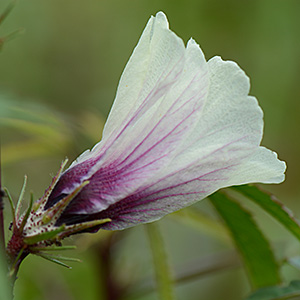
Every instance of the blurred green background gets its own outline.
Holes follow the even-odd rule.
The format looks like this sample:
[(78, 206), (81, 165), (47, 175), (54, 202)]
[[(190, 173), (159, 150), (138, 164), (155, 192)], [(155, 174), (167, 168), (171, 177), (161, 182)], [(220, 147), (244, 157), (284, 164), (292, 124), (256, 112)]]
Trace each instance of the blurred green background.
[[(0, 29), (0, 37), (18, 28), (24, 28), (26, 32), (4, 45), (0, 55), (0, 97), (2, 101), (0, 108), (0, 126), (2, 142), (3, 182), (16, 198), (21, 187), (24, 174), (29, 176), (28, 191), (33, 190), (36, 197), (40, 197), (65, 156), (71, 159), (100, 140), (102, 127), (114, 97), (120, 75), (149, 17), (161, 9), (167, 14), (171, 29), (186, 41), (192, 37), (199, 43), (208, 59), (218, 54), (224, 59), (234, 60), (243, 68), (251, 79), (251, 94), (257, 97), (265, 115), (265, 132), (263, 144), (279, 153), (279, 157), (287, 162), (288, 168), (286, 182), (278, 186), (264, 187), (276, 194), (296, 215), (300, 215), (299, 163), (300, 95), (300, 0), (188, 0), (184, 1), (174, 0), (157, 1), (141, 0), (87, 0), (83, 1), (65, 0), (40, 1), (36, 0), (20, 0)], [(107, 242), (106, 232), (91, 236), (73, 238), (80, 246), (78, 251), (71, 254), (80, 256), (85, 262), (69, 271), (33, 257), (26, 259), (16, 286), (16, 299), (106, 299), (101, 290), (101, 269), (95, 262), (100, 241)], [(228, 243), (205, 232), (185, 227), (167, 217), (160, 224), (166, 236), (172, 264), (178, 266), (185, 262), (202, 257), (212, 252), (232, 248)], [(240, 299), (250, 290), (244, 273), (240, 268), (200, 278), (178, 287), (179, 299), (195, 300), (199, 298), (208, 300), (229, 299)], [(116, 276), (122, 281), (132, 278), (140, 278), (149, 273), (151, 259), (143, 226), (122, 233), (120, 245), (114, 253)], [(274, 243), (279, 243), (284, 251), (294, 251), (294, 241), (274, 222), (258, 212), (258, 219), (263, 219), (262, 226)], [(195, 206), (210, 212), (210, 206), (204, 201)], [(135, 299), (158, 299), (153, 292)], [(0, 12), (8, 5), (9, 0), (0, 0)], [(287, 276), (300, 276), (288, 269)]]

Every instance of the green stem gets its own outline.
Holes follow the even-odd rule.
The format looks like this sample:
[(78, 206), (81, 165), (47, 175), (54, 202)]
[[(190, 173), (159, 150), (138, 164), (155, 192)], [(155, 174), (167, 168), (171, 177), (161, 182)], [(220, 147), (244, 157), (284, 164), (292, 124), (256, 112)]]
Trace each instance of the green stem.
[(164, 300), (175, 300), (174, 288), (173, 284), (173, 280), (172, 276), (168, 262), (168, 258), (166, 250), (164, 246), (164, 242), (158, 223), (150, 223), (152, 224), (147, 224), (146, 228), (148, 235), (152, 253), (153, 260), (158, 293), (159, 299)]

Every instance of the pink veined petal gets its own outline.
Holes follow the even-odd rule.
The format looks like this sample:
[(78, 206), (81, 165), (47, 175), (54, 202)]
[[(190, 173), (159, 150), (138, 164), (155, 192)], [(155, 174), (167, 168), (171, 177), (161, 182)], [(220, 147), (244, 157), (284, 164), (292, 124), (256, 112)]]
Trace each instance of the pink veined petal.
[(185, 49), (179, 37), (169, 30), (166, 18), (161, 12), (154, 17), (150, 19), (139, 42), (130, 59), (121, 78), (115, 102), (104, 130), (103, 139), (92, 151), (85, 152), (61, 177), (48, 202), (49, 207), (85, 180), (90, 182), (72, 201), (58, 222), (69, 224), (102, 218), (111, 218), (112, 222), (103, 225), (103, 229), (123, 229), (137, 224), (151, 222), (202, 199), (223, 187), (253, 182), (278, 183), (284, 180), (285, 164), (277, 159), (276, 155), (268, 149), (259, 146), (261, 141), (263, 129), (263, 114), (255, 98), (248, 95), (250, 86), (249, 80), (243, 71), (233, 62), (225, 62), (217, 56), (206, 63), (200, 47), (191, 39)]
[[(210, 84), (209, 94), (202, 110), (203, 114), (190, 134), (186, 139), (186, 143), (181, 145), (169, 165), (153, 176), (133, 193), (97, 213), (88, 217), (91, 218), (111, 218), (112, 222), (103, 225), (103, 229), (115, 230), (130, 227), (142, 223), (154, 221), (167, 214), (182, 208), (202, 199), (223, 187), (253, 182), (278, 183), (284, 180), (285, 164), (277, 159), (276, 155), (272, 151), (259, 146), (262, 134), (262, 112), (255, 98), (248, 96), (249, 82), (243, 71), (235, 63), (223, 61), (219, 58), (213, 58), (209, 64)], [(222, 93), (217, 93), (218, 89), (226, 90)], [(65, 219), (69, 219), (66, 214)]]
[[(159, 71), (165, 75), (158, 79), (152, 90), (139, 101), (140, 105), (133, 114), (128, 116), (121, 126), (108, 139), (101, 142), (101, 148), (95, 150), (95, 155), (91, 156), (94, 150), (86, 155), (86, 160), (79, 161), (72, 165), (62, 176), (51, 196), (48, 205), (58, 200), (61, 194), (67, 194), (80, 183), (85, 180), (90, 180), (89, 187), (83, 189), (78, 198), (72, 202), (72, 207), (80, 208), (80, 212), (88, 213), (101, 210), (123, 198), (137, 189), (152, 176), (167, 165), (176, 153), (179, 146), (184, 143), (184, 139), (194, 128), (206, 98), (208, 89), (208, 74), (205, 59), (198, 45), (192, 39), (188, 44), (187, 49), (181, 47), (182, 41), (163, 25), (168, 41), (162, 40), (153, 50), (150, 42), (150, 56), (154, 58), (153, 64), (155, 64), (163, 49), (166, 42), (171, 43), (172, 47), (178, 47), (179, 54), (173, 56), (169, 54), (168, 63), (164, 66), (166, 71)], [(148, 71), (147, 77), (153, 77), (156, 69), (153, 65)], [(152, 32), (152, 39), (156, 39), (155, 29), (159, 31), (158, 24)]]
[[(166, 215), (189, 205), (204, 198), (220, 188), (230, 186), (260, 181), (264, 183), (281, 183), (284, 179), (285, 163), (278, 160), (275, 153), (263, 147), (259, 147), (255, 153), (241, 164), (237, 165), (233, 164), (223, 168), (217, 169), (209, 173), (203, 174), (198, 177), (192, 176), (193, 171), (192, 169), (185, 173), (185, 180), (178, 178), (178, 173), (169, 177), (169, 182), (165, 180), (139, 193), (133, 195), (110, 207), (102, 212), (98, 213), (97, 218), (112, 217), (112, 222), (106, 224), (101, 228), (109, 230), (118, 230), (127, 228), (138, 224), (151, 222), (157, 220)], [(189, 180), (186, 178), (193, 178)]]

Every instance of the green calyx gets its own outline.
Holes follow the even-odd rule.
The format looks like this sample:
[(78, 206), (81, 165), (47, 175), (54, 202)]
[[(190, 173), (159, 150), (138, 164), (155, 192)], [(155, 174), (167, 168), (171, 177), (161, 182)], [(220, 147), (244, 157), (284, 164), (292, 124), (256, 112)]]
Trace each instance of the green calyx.
[(49, 187), (45, 192), (44, 196), (34, 203), (32, 194), (28, 208), (21, 214), (22, 203), (24, 196), (27, 180), (26, 176), (15, 208), (13, 200), (8, 190), (5, 190), (10, 203), (13, 216), (13, 234), (7, 246), (7, 253), (10, 258), (10, 262), (11, 274), (16, 274), (18, 268), (22, 260), (29, 254), (34, 254), (51, 261), (67, 267), (69, 267), (59, 260), (69, 260), (74, 261), (74, 259), (69, 259), (53, 255), (49, 255), (48, 251), (70, 249), (61, 245), (61, 241), (65, 238), (73, 234), (82, 232), (100, 225), (111, 221), (109, 218), (70, 225), (66, 225), (56, 226), (57, 221), (63, 213), (68, 205), (74, 198), (85, 186), (89, 184), (89, 181), (85, 181), (63, 198), (52, 206), (46, 209), (45, 208), (46, 203), (66, 164), (67, 160), (62, 163), (57, 175), (53, 179)]

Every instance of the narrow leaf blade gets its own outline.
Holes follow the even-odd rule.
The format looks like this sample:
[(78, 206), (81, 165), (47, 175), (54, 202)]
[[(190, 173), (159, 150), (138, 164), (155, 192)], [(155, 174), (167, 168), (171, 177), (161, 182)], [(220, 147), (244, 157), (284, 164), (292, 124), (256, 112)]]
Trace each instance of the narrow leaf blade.
[(209, 197), (212, 203), (226, 224), (231, 233), (233, 239), (242, 257), (251, 283), (254, 289), (278, 284), (281, 282), (279, 274), (278, 266), (276, 262), (272, 251), (268, 242), (259, 229), (249, 213), (236, 202), (234, 201), (226, 195), (219, 192)]
[(277, 220), (279, 222), (289, 231), (300, 241), (300, 226), (295, 219), (291, 212), (278, 200), (273, 196), (261, 190), (257, 187), (252, 185), (243, 185), (245, 186), (234, 187), (233, 189), (237, 191), (245, 196), (258, 205)]

